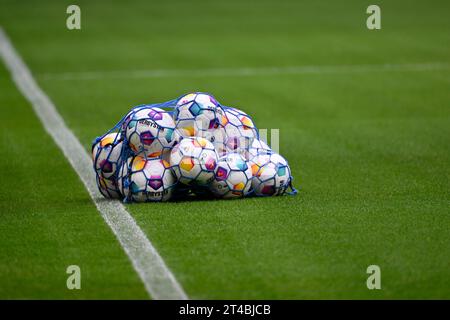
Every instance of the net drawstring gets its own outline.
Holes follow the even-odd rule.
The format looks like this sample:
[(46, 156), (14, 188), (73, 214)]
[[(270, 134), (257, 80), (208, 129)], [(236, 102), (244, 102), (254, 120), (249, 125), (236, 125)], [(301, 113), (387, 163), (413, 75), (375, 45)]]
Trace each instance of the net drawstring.
[(294, 187), (292, 182), (294, 178), (295, 177), (291, 176), (290, 179), (288, 186), (288, 189), (289, 187), (291, 191), (287, 191), (286, 194), (288, 195), (292, 195), (290, 196), (298, 194), (298, 190)]

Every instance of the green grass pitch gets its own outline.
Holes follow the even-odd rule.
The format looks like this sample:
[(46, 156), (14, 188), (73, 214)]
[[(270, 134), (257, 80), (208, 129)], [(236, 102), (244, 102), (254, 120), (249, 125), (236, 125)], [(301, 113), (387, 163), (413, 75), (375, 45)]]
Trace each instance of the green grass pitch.
[[(157, 249), (190, 298), (221, 299), (349, 299), (450, 298), (450, 217), (449, 213), (450, 141), (450, 26), (448, 1), (376, 1), (382, 11), (382, 30), (369, 31), (366, 27), (368, 1), (197, 1), (78, 1), (82, 12), (82, 30), (70, 31), (65, 27), (67, 1), (24, 1), (0, 0), (0, 25), (4, 28), (45, 92), (52, 98), (67, 124), (88, 150), (93, 139), (114, 125), (133, 105), (166, 101), (193, 90), (211, 92), (224, 104), (241, 108), (251, 114), (259, 128), (280, 128), (280, 153), (289, 160), (299, 193), (296, 197), (254, 198), (232, 201), (200, 201), (126, 206)], [(0, 63), (0, 100), (1, 130), (0, 159), (0, 299), (31, 298), (109, 298), (148, 299), (148, 294), (116, 239), (102, 219), (77, 176), (39, 122), (28, 102), (20, 95), (4, 65)], [(294, 66), (317, 66), (316, 72), (232, 74), (236, 68), (281, 68)], [(67, 290), (65, 269), (70, 263), (82, 267), (82, 290)], [(368, 290), (366, 268), (372, 264), (381, 266), (382, 290)], [(174, 70), (181, 75), (131, 76), (138, 70)], [(197, 72), (212, 69), (232, 70), (219, 74)], [(382, 68), (383, 65), (410, 65), (410, 68)], [(325, 66), (345, 66), (334, 72), (327, 72)], [(436, 68), (413, 68), (425, 65), (441, 65)], [(376, 66), (365, 71), (357, 68), (366, 65)]]

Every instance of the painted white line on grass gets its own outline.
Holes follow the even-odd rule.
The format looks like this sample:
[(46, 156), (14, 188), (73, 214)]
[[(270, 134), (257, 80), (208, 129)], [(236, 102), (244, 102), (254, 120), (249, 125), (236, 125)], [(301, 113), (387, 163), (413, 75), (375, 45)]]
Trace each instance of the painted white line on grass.
[(0, 28), (0, 54), (16, 85), (31, 104), (36, 114), (41, 121), (45, 129), (62, 151), (86, 187), (98, 210), (117, 238), (130, 259), (135, 269), (144, 283), (146, 289), (153, 299), (188, 299), (183, 290), (154, 247), (132, 217), (127, 211), (121, 202), (105, 200), (98, 191), (90, 157), (74, 134), (65, 124), (63, 119), (50, 99), (40, 88), (35, 81), (31, 73), (16, 51), (1, 27)]
[(429, 71), (450, 70), (450, 64), (442, 62), (432, 62), (428, 63), (402, 64), (383, 64), (361, 65), (322, 65), (275, 67), (231, 68), (198, 69), (194, 70), (171, 69), (151, 70), (130, 70), (74, 72), (50, 73), (45, 73), (38, 75), (39, 79), (46, 80), (85, 80), (108, 79), (114, 78), (119, 79), (126, 78), (159, 78), (182, 77), (234, 77), (257, 76), (284, 75), (319, 74), (362, 73), (385, 72), (414, 72)]

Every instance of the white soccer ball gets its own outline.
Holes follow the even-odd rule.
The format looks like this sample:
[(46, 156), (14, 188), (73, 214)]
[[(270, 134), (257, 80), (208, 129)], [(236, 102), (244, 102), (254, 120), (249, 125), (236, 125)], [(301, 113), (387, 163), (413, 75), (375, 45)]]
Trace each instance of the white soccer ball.
[(166, 111), (162, 109), (154, 107), (147, 107), (143, 106), (135, 109), (126, 119), (124, 124), (126, 137), (130, 148), (135, 155), (143, 153), (148, 157), (159, 157), (163, 151), (171, 148), (174, 143), (174, 136), (175, 124), (170, 114)]
[(252, 144), (254, 139), (258, 137), (258, 132), (251, 118), (247, 114), (242, 111), (238, 109), (232, 108), (226, 108), (225, 111), (225, 118), (223, 127), (224, 127), (226, 137), (225, 138), (225, 148), (227, 153), (231, 153), (236, 152), (241, 154), (247, 158), (250, 147)]
[(282, 156), (276, 153), (269, 154), (259, 154), (250, 160), (253, 175), (252, 184), (252, 188), (256, 196), (264, 196), (283, 195), (289, 186), (291, 179), (291, 171), (287, 162)]
[(169, 200), (173, 194), (173, 190), (176, 185), (176, 180), (168, 162), (159, 158), (147, 158), (141, 155), (130, 157), (122, 166), (119, 174), (118, 185), (121, 193), (128, 200), (136, 202), (156, 202)]
[(108, 179), (114, 177), (118, 168), (118, 161), (119, 163), (122, 147), (122, 141), (120, 133), (109, 133), (103, 137), (93, 146), (92, 151), (92, 155), (93, 159), (94, 167), (98, 175), (104, 178)]
[(251, 188), (252, 172), (250, 165), (239, 153), (231, 153), (220, 158), (216, 167), (214, 179), (210, 185), (210, 189), (215, 195), (226, 199), (235, 198), (240, 198), (245, 196), (249, 193)]
[(220, 124), (224, 115), (224, 111), (213, 96), (205, 93), (191, 93), (184, 96), (179, 99), (174, 110), (173, 116), (177, 130), (182, 137), (190, 137), (194, 136), (207, 138), (207, 135), (215, 130)]
[(178, 180), (182, 183), (188, 185), (206, 186), (214, 177), (214, 173), (217, 163), (217, 155), (212, 143), (204, 138), (198, 137), (189, 137), (181, 140), (180, 143), (174, 146), (171, 152), (170, 159), (170, 163), (175, 173)]

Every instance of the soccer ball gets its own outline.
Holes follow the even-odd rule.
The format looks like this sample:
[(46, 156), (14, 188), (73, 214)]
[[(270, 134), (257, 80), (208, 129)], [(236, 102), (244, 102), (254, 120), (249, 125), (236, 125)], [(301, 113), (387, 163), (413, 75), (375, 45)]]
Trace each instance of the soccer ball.
[(214, 172), (217, 162), (217, 155), (215, 150), (213, 144), (204, 138), (200, 137), (192, 137), (182, 139), (179, 144), (175, 145), (172, 150), (170, 157), (170, 163), (179, 181), (187, 185), (191, 185), (206, 186), (214, 177)]
[(204, 137), (205, 138), (212, 143), (218, 155), (218, 157), (221, 157), (225, 155), (228, 151), (226, 147), (227, 135), (223, 126), (219, 125), (216, 129), (205, 132)]
[(98, 188), (100, 192), (105, 198), (120, 199), (122, 198), (117, 185), (116, 180), (114, 177), (107, 179), (103, 177), (98, 174), (96, 174), (96, 180)]
[(166, 201), (171, 198), (176, 182), (175, 178), (168, 162), (159, 158), (147, 158), (141, 155), (130, 157), (123, 165), (120, 171), (118, 180), (119, 190), (126, 199), (137, 202), (147, 202)]
[(258, 155), (269, 154), (273, 153), (272, 149), (267, 145), (267, 143), (262, 140), (258, 139), (254, 139), (252, 144), (249, 149), (249, 155), (250, 159)]
[(125, 123), (125, 134), (129, 146), (135, 155), (143, 152), (148, 158), (160, 156), (164, 150), (169, 149), (173, 146), (174, 142), (173, 136), (175, 128), (175, 124), (170, 114), (166, 111), (160, 108), (143, 106), (135, 109), (126, 119)]
[(241, 153), (245, 157), (247, 157), (247, 154), (255, 138), (258, 138), (258, 133), (256, 128), (251, 118), (247, 114), (240, 110), (235, 108), (227, 108), (225, 111), (225, 120), (223, 121), (224, 125), (223, 125), (225, 132), (225, 149), (227, 153), (231, 153), (236, 152)]
[(205, 136), (214, 131), (220, 124), (224, 115), (224, 111), (213, 96), (205, 93), (190, 93), (180, 98), (177, 103), (173, 115), (177, 130), (182, 137), (190, 137), (194, 136), (208, 138)]
[(246, 160), (238, 153), (230, 153), (225, 156), (220, 158), (216, 167), (214, 180), (210, 183), (210, 190), (217, 196), (227, 199), (244, 197), (250, 192), (252, 176), (252, 171)]
[(269, 154), (260, 154), (256, 156), (250, 161), (253, 175), (252, 186), (255, 195), (260, 196), (264, 196), (281, 195), (285, 193), (291, 181), (291, 172), (287, 161), (280, 155), (276, 153)]
[(93, 146), (92, 150), (92, 154), (95, 171), (103, 178), (108, 179), (114, 177), (118, 168), (118, 161), (119, 163), (122, 147), (122, 141), (120, 133), (109, 133), (103, 137)]

